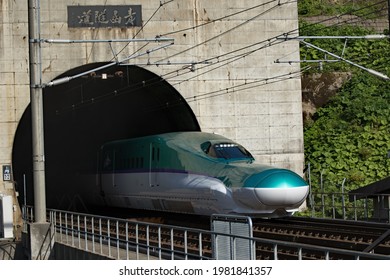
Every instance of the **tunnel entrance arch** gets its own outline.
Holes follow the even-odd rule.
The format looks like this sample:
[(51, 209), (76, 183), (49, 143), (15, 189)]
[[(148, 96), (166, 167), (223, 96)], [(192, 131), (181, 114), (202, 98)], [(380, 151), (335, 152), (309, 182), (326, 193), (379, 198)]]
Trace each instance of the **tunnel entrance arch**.
[[(64, 84), (44, 89), (43, 93), (44, 111), (44, 132), (47, 206), (57, 208), (63, 201), (54, 202), (51, 198), (52, 193), (63, 188), (80, 187), (79, 174), (94, 173), (97, 169), (97, 154), (100, 147), (105, 143), (110, 141), (169, 132), (188, 131), (201, 131), (198, 122), (190, 107), (178, 91), (166, 81), (159, 76), (141, 67), (116, 65), (99, 71), (90, 73)], [(19, 202), (24, 200), (23, 186), (26, 184), (28, 204), (33, 204), (32, 155), (31, 119), (31, 109), (29, 105), (24, 112), (20, 121), (15, 135), (12, 154), (13, 170), (16, 189), (19, 193)], [(107, 63), (94, 63), (75, 68), (61, 75), (56, 79), (83, 73), (102, 66)]]

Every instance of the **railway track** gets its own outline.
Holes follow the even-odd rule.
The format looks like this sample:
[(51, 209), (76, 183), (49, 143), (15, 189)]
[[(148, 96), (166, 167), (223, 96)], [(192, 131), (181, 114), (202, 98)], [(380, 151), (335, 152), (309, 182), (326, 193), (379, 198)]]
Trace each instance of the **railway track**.
[[(349, 250), (360, 252), (372, 253), (390, 256), (390, 225), (386, 224), (355, 222), (336, 220), (329, 220), (298, 218), (285, 218), (287, 219), (265, 220), (255, 220), (253, 227), (253, 235), (254, 237), (312, 245), (330, 248)], [(298, 255), (293, 250), (280, 248), (280, 253), (279, 258), (284, 258), (289, 259)], [(265, 259), (271, 258), (268, 246), (263, 246), (260, 250)], [(315, 251), (307, 253), (307, 259), (317, 259), (318, 257)], [(348, 259), (352, 257), (334, 254), (330, 259)]]

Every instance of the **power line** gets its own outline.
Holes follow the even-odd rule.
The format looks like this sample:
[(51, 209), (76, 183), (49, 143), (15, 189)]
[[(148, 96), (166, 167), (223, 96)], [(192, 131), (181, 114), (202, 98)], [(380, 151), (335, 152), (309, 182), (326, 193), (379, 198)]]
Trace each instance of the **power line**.
[(250, 89), (269, 84), (283, 81), (288, 80), (301, 75), (305, 71), (311, 67), (307, 67), (303, 70), (301, 70), (284, 74), (278, 75), (272, 77), (257, 79), (237, 85), (214, 91), (202, 94), (192, 96), (187, 98), (188, 102), (201, 100), (227, 94), (241, 91)]
[[(204, 59), (203, 62), (208, 62), (207, 66), (200, 67), (196, 70), (198, 71), (207, 67), (219, 64), (219, 66), (215, 67), (204, 72), (193, 76), (177, 83), (182, 83), (198, 77), (222, 67), (228, 64), (243, 58), (261, 49), (272, 46), (281, 42), (277, 40), (280, 35), (249, 45), (227, 53), (210, 58)], [(165, 74), (159, 77), (162, 79), (165, 78), (166, 80), (183, 75), (190, 73), (188, 68), (177, 69)], [(294, 29), (284, 34), (284, 35), (297, 33), (299, 29)], [(385, 1), (382, 1), (357, 10), (362, 10), (368, 7), (377, 5), (382, 3)], [(235, 53), (239, 53), (232, 57), (227, 57)], [(323, 22), (331, 20), (331, 18), (321, 21)], [(194, 47), (192, 47), (186, 50), (188, 51)], [(255, 46), (256, 48), (251, 50), (250, 48), (254, 48)], [(231, 31), (227, 30), (226, 33)], [(205, 25), (203, 24), (198, 27)], [(169, 34), (174, 34), (172, 33), (166, 33)], [(198, 46), (203, 43), (196, 45)], [(275, 1), (270, 1), (270, 3)], [(243, 54), (239, 52), (244, 52)], [(180, 31), (174, 32), (176, 33)], [(224, 57), (224, 59), (220, 59)], [(222, 18), (218, 19), (221, 20)], [(273, 79), (272, 78), (267, 79)]]
[[(254, 81), (248, 82), (207, 93), (200, 94), (185, 98), (188, 103), (192, 102), (216, 97), (228, 94), (235, 93), (253, 88), (255, 88), (300, 77), (301, 74), (309, 68), (309, 66), (303, 70), (275, 76), (267, 78), (257, 79)], [(130, 92), (127, 90), (130, 86), (115, 90), (95, 98), (88, 100), (57, 110), (57, 114), (73, 111), (80, 108), (96, 104), (98, 102), (117, 97), (123, 94), (130, 94), (137, 91), (142, 88), (152, 86), (162, 82), (163, 80), (159, 78), (153, 78), (149, 80), (140, 82), (136, 85), (132, 84)], [(183, 99), (178, 101), (167, 104), (158, 105), (143, 108), (143, 112), (152, 112), (167, 108), (167, 106), (172, 107), (183, 105)]]
[[(244, 22), (239, 24), (236, 26), (225, 31), (220, 34), (210, 38), (204, 41), (182, 51), (181, 51), (157, 61), (158, 62), (165, 61), (163, 60), (168, 60), (171, 58), (184, 53), (201, 46), (206, 44), (214, 40), (227, 34), (240, 27), (247, 24), (252, 21), (261, 16), (268, 13), (274, 9), (283, 5), (293, 3), (291, 2), (296, 2), (296, 0), (294, 1), (288, 1), (284, 3), (280, 3), (280, 1), (275, 5), (249, 19), (244, 21)], [(272, 1), (270, 2), (274, 2), (276, 1)]]
[[(276, 7), (290, 3), (294, 2), (296, 1), (289, 1), (284, 3), (280, 3), (278, 0), (278, 4), (248, 20), (245, 22), (248, 22), (268, 12)], [(258, 5), (230, 15), (223, 17), (219, 19), (218, 20), (242, 13), (242, 12), (251, 10), (267, 4), (275, 2), (276, 1), (269, 1), (269, 2)], [(252, 47), (253, 46), (248, 46), (241, 49), (225, 54), (222, 56), (215, 57), (219, 62), (217, 63), (220, 63), (220, 59), (221, 57), (226, 56), (239, 51)], [(147, 22), (151, 21), (150, 20), (164, 4), (166, 4), (173, 1), (168, 1), (163, 3), (162, 4), (160, 0), (160, 5)], [(246, 23), (242, 23), (242, 24), (224, 32), (223, 34), (226, 34)], [(251, 51), (237, 56), (242, 58), (246, 56), (250, 53), (252, 53), (255, 51)], [(200, 63), (209, 64), (209, 60), (205, 60), (203, 61), (197, 63)], [(65, 78), (62, 78), (61, 82), (65, 81), (67, 80), (66, 76)], [(234, 58), (230, 58), (226, 59), (228, 60), (238, 60)], [(185, 50), (187, 51), (195, 47), (197, 46), (195, 46)], [(198, 46), (207, 43), (205, 42), (202, 43), (197, 45)], [(210, 39), (209, 41), (216, 38), (217, 36), (215, 37)], [(117, 57), (117, 56), (120, 52), (119, 51), (115, 57)], [(172, 71), (177, 73), (179, 71), (175, 70), (177, 71)], [(170, 75), (170, 73), (169, 73), (165, 75)], [(144, 28), (146, 24), (142, 27)], [(211, 69), (210, 71), (206, 71), (208, 72), (212, 71)], [(52, 82), (48, 84), (51, 85)], [(225, 65), (227, 64), (229, 63), (225, 63)], [(131, 57), (133, 56), (128, 56)], [(107, 64), (110, 65), (112, 64)]]
[[(370, 11), (370, 9), (376, 6), (378, 6), (382, 4), (384, 4), (389, 0), (383, 0), (378, 2), (362, 7), (358, 9), (353, 9), (341, 14), (331, 17), (309, 24), (306, 26), (300, 29), (300, 32), (304, 31), (305, 29), (310, 28), (313, 26), (319, 27), (318, 31), (319, 30), (326, 29), (334, 26), (338, 26), (344, 24), (353, 23), (357, 23), (365, 20), (365, 18), (372, 15), (373, 14), (377, 14), (379, 10), (380, 11), (381, 11), (385, 8), (383, 6), (378, 10)], [(357, 18), (353, 18), (347, 19), (340, 21), (340, 18), (351, 15), (353, 13), (358, 13), (365, 10), (367, 10), (367, 12), (361, 14), (357, 21), (356, 22)], [(337, 22), (329, 25), (324, 24), (327, 22), (332, 22), (335, 21)], [(319, 24), (323, 24), (323, 26), (319, 26)]]
[[(317, 50), (323, 52), (325, 56), (329, 55), (338, 60), (330, 60), (326, 59), (322, 60), (317, 60), (311, 61), (315, 62), (320, 63), (320, 69), (322, 69), (322, 62), (345, 62), (359, 68), (364, 70), (374, 75), (387, 80), (389, 79), (386, 75), (375, 70), (367, 68), (356, 63), (343, 57), (347, 44), (347, 39), (356, 39), (360, 38), (365, 39), (379, 39), (388, 38), (388, 35), (373, 35), (351, 36), (301, 36), (289, 37), (287, 34), (283, 36), (288, 40), (299, 40), (303, 44), (309, 47)], [(307, 25), (300, 29), (301, 33), (307, 28), (315, 27), (317, 28), (311, 28), (317, 33), (324, 30), (331, 30), (331, 28), (341, 26), (341, 24), (348, 24), (362, 22), (364, 19), (364, 17), (371, 17), (372, 14), (378, 15), (377, 14), (384, 10), (385, 5), (383, 4), (388, 1), (380, 1), (361, 8), (354, 11), (367, 11), (359, 14), (362, 17), (356, 18), (351, 18), (341, 21), (337, 20), (337, 22), (332, 25), (325, 25), (314, 23)], [(305, 39), (345, 39), (344, 46), (341, 56), (335, 54), (329, 51), (323, 49), (313, 44), (306, 42)], [(329, 19), (323, 20), (321, 22), (342, 18), (341, 16), (337, 16)], [(285, 61), (286, 63), (303, 62), (303, 61)], [(311, 62), (310, 60), (305, 59), (304, 62)], [(283, 62), (279, 58), (276, 62)], [(347, 14), (352, 13), (349, 10)], [(327, 32), (322, 32), (322, 34), (326, 34)], [(372, 10), (375, 6), (376, 10)], [(333, 34), (330, 31), (328, 34)]]
[[(92, 55), (93, 50), (95, 45), (93, 44), (92, 43), (91, 49), (87, 58), (86, 62), (87, 64), (89, 60)], [(94, 38), (95, 39), (97, 39), (100, 28), (96, 28), (96, 30), (95, 28), (96, 32)], [(107, 0), (105, 0), (104, 4), (103, 5), (105, 8), (107, 4)], [(98, 23), (98, 27), (100, 26), (100, 23)]]
[[(235, 50), (229, 53), (219, 56), (217, 56), (213, 58), (205, 59), (208, 61), (213, 61), (214, 59), (218, 60), (217, 64), (221, 62), (220, 57), (226, 56), (236, 52), (239, 52), (241, 50), (247, 49), (254, 45), (263, 44), (267, 41), (268, 45), (267, 44), (264, 46), (260, 47), (256, 50), (248, 52), (244, 54), (238, 55), (240, 56), (235, 59), (231, 59), (232, 62), (237, 60), (237, 59), (242, 58), (258, 50), (266, 47), (275, 45), (276, 44), (274, 40), (279, 36), (275, 36), (274, 38), (270, 38), (264, 41), (260, 42), (258, 42), (250, 46), (247, 46), (239, 50)], [(381, 1), (361, 8), (359, 9), (355, 9), (355, 11), (360, 11), (365, 10), (384, 3), (386, 1)], [(223, 66), (222, 64), (220, 67), (217, 67), (210, 70), (201, 74), (197, 74), (197, 75), (192, 77), (185, 80), (183, 81), (187, 81), (196, 77), (200, 76), (204, 74), (212, 71)], [(298, 29), (294, 29), (284, 34), (292, 34), (298, 31)], [(178, 71), (174, 71), (170, 73), (163, 76), (167, 76), (172, 74), (173, 73), (177, 73), (174, 75), (179, 76)], [(202, 69), (206, 67), (209, 67), (217, 63), (213, 63), (211, 64), (201, 68)], [(332, 19), (332, 18), (324, 20), (324, 21), (328, 21)], [(365, 14), (367, 15), (373, 13), (371, 12), (367, 13)], [(229, 64), (229, 62), (227, 62), (223, 65), (225, 65)], [(349, 14), (350, 12), (346, 13), (344, 14)], [(225, 60), (225, 61), (229, 60), (229, 58)], [(172, 77), (170, 77), (165, 78), (168, 79)], [(339, 16), (335, 17), (333, 18), (339, 18), (337, 17)], [(347, 21), (344, 22), (348, 22), (348, 19)]]
[[(281, 42), (277, 42), (277, 36), (260, 42), (258, 42), (230, 52), (200, 61), (196, 62), (196, 64), (208, 64), (205, 66), (197, 69), (197, 70), (214, 65), (220, 63), (225, 62), (223, 65), (216, 67), (201, 74), (199, 74), (190, 78), (191, 80), (197, 76), (203, 75), (216, 69), (233, 62), (237, 60), (245, 57), (263, 48), (271, 46)], [(161, 76), (162, 78), (169, 79), (173, 77), (177, 77), (188, 73), (179, 73), (189, 69), (186, 67), (178, 70), (174, 70)], [(260, 44), (265, 44), (265, 46), (262, 46), (253, 50), (246, 51), (245, 53), (239, 54), (232, 57), (224, 58), (226, 59), (220, 59), (222, 58), (238, 52), (244, 51), (248, 49), (256, 46)], [(275, 6), (262, 13), (255, 16), (257, 17), (268, 12), (277, 6)], [(148, 61), (147, 65), (154, 65), (152, 64), (158, 65), (162, 63), (158, 62), (150, 63)], [(289, 3), (296, 2), (294, 1), (291, 1), (281, 4), (279, 2), (278, 6)], [(226, 33), (233, 30), (238, 27), (236, 27), (230, 30), (224, 32)], [(192, 66), (190, 69), (192, 73), (193, 71)], [(169, 61), (165, 64), (171, 64)], [(218, 62), (211, 62), (215, 60)], [(271, 43), (273, 39), (274, 43)]]
[[(153, 18), (163, 6), (169, 3), (175, 1), (173, 0), (168, 0), (164, 2), (160, 1), (160, 3), (156, 10), (153, 13), (145, 23), (141, 27), (133, 37), (133, 39), (137, 37), (136, 36), (144, 30), (144, 29)], [(129, 44), (128, 42), (119, 52), (118, 51), (116, 56), (117, 56), (126, 49)], [(145, 45), (140, 48), (135, 52), (132, 55), (137, 52), (142, 50), (142, 49), (148, 45), (148, 43), (145, 44)], [(115, 59), (115, 57), (111, 59), (111, 61)], [(164, 37), (162, 36), (157, 36), (160, 37)]]
[[(179, 33), (185, 32), (190, 30), (194, 30), (198, 28), (203, 27), (207, 25), (212, 24), (216, 22), (221, 21), (228, 18), (250, 11), (277, 1), (280, 2), (280, 0), (273, 0), (266, 2), (237, 12), (212, 20), (210, 20), (204, 23), (194, 26), (187, 28), (162, 34), (159, 36), (166, 36)], [(292, 1), (295, 2), (297, 1)]]

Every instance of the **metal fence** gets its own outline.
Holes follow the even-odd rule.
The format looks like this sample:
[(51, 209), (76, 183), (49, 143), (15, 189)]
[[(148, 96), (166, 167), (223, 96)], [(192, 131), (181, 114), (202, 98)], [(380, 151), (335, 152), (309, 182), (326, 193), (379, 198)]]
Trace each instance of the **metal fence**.
[(354, 194), (342, 193), (334, 193), (321, 192), (317, 193), (313, 193), (309, 194), (307, 203), (310, 216), (315, 217), (335, 219), (353, 220), (358, 221), (370, 221), (390, 223), (390, 213), (389, 200), (390, 194), (376, 194), (371, 195), (355, 193)]
[[(390, 223), (390, 194), (386, 193), (375, 194), (352, 192), (350, 193), (346, 191), (347, 178), (344, 178), (337, 186), (333, 186), (332, 189), (340, 190), (340, 192), (330, 192), (325, 190), (330, 186), (324, 182), (326, 182), (326, 171), (324, 168), (318, 175), (318, 181), (315, 188), (313, 188), (312, 180), (313, 174), (311, 170), (311, 164), (308, 163), (305, 173), (309, 186), (310, 191), (307, 200), (307, 210), (302, 213), (313, 218), (322, 218), (339, 219), (359, 221), (368, 221)], [(319, 191), (312, 191), (315, 189)]]
[[(390, 256), (386, 256), (347, 250), (335, 249), (296, 243), (249, 237), (235, 234), (158, 224), (133, 221), (121, 219), (54, 210), (48, 210), (48, 220), (52, 225), (55, 232), (54, 236), (55, 242), (87, 252), (112, 259), (138, 260), (143, 259), (169, 259), (173, 260), (182, 259), (186, 260), (193, 259), (214, 259), (216, 247), (215, 239), (233, 240), (231, 250), (240, 251), (236, 246), (244, 243), (251, 244), (255, 259), (268, 259), (272, 260), (285, 259), (294, 259), (298, 260), (311, 259), (319, 255), (324, 259), (390, 259)], [(25, 212), (25, 222), (33, 222), (33, 208), (28, 208)]]

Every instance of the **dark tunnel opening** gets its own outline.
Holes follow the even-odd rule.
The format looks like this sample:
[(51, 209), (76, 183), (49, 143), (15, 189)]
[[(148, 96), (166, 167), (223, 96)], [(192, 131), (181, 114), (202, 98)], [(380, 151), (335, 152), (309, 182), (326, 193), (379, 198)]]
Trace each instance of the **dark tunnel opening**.
[[(145, 69), (135, 66), (122, 66), (118, 65), (88, 74), (61, 85), (44, 89), (43, 95), (44, 109), (44, 124), (46, 195), (47, 207), (59, 209), (67, 207), (67, 202), (53, 200), (53, 193), (82, 187), (79, 180), (79, 174), (92, 173), (97, 169), (96, 159), (99, 148), (105, 143), (114, 140), (124, 139), (169, 132), (188, 131), (200, 131), (200, 127), (192, 110), (185, 100), (177, 90), (161, 77)], [(19, 203), (24, 202), (24, 183), (27, 190), (26, 194), (27, 204), (33, 205), (32, 145), (31, 126), (31, 109), (29, 105), (26, 109), (19, 123), (15, 136), (12, 154), (13, 171), (16, 189), (19, 194)], [(104, 65), (107, 63), (92, 63), (71, 70), (56, 78), (69, 77)]]

